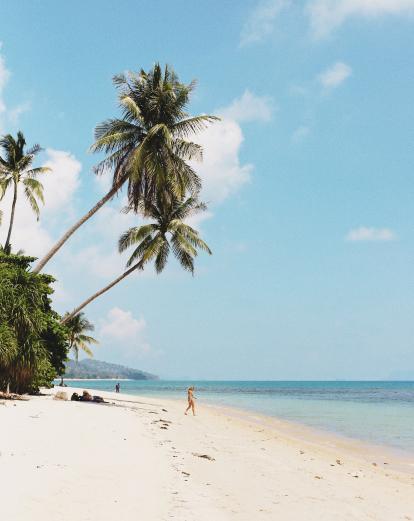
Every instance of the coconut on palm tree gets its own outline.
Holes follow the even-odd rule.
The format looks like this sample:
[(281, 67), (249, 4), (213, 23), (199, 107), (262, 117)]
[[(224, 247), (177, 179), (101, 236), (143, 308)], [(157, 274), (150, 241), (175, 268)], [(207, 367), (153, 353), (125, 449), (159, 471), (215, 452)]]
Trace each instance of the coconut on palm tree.
[(198, 202), (196, 197), (189, 197), (183, 200), (172, 194), (161, 192), (158, 196), (156, 202), (149, 203), (142, 201), (139, 209), (145, 218), (151, 218), (154, 222), (131, 228), (122, 235), (119, 240), (119, 251), (122, 252), (131, 247), (135, 247), (127, 263), (127, 270), (106, 286), (87, 299), (62, 320), (63, 324), (72, 319), (87, 305), (106, 292), (135, 271), (144, 269), (147, 263), (153, 261), (157, 273), (161, 273), (166, 265), (171, 250), (182, 267), (187, 271), (194, 272), (194, 259), (198, 253), (199, 249), (211, 254), (209, 247), (200, 237), (196, 230), (184, 222), (188, 217), (206, 209), (205, 204)]
[(89, 346), (92, 344), (97, 344), (99, 343), (94, 337), (85, 334), (94, 330), (94, 325), (86, 318), (84, 313), (80, 313), (75, 316), (69, 317), (69, 313), (66, 313), (63, 319), (66, 327), (69, 331), (69, 349), (73, 351), (76, 362), (78, 362), (80, 350), (87, 354), (88, 356), (93, 357), (93, 353)]
[(180, 82), (172, 68), (156, 64), (148, 73), (142, 70), (138, 73), (122, 74), (114, 77), (114, 83), (119, 92), (119, 102), (122, 112), (122, 118), (108, 119), (95, 128), (95, 142), (91, 148), (92, 152), (103, 152), (107, 155), (95, 168), (97, 175), (109, 171), (113, 172), (112, 185), (109, 191), (94, 207), (69, 229), (36, 266), (33, 272), (39, 272), (79, 227), (91, 217), (127, 183), (129, 203), (136, 211), (142, 201), (154, 201), (159, 190), (167, 188), (181, 198), (188, 192), (195, 194), (200, 188), (200, 179), (187, 161), (192, 160), (202, 160), (202, 146), (186, 139), (218, 118), (208, 115), (190, 116), (186, 111), (190, 96), (195, 87), (195, 82), (184, 84)]
[(18, 192), (18, 188), (21, 183), (24, 188), (24, 193), (38, 220), (40, 212), (38, 201), (44, 202), (42, 184), (36, 179), (39, 174), (49, 172), (51, 168), (43, 167), (32, 168), (33, 161), (38, 153), (43, 149), (37, 144), (28, 149), (25, 149), (26, 143), (23, 133), (19, 130), (16, 140), (12, 135), (8, 134), (4, 136), (0, 139), (0, 148), (4, 154), (0, 157), (0, 201), (9, 189), (13, 189), (13, 196), (10, 214), (10, 218), (7, 236), (3, 249), (4, 253), (10, 253), (10, 242), (14, 222)]

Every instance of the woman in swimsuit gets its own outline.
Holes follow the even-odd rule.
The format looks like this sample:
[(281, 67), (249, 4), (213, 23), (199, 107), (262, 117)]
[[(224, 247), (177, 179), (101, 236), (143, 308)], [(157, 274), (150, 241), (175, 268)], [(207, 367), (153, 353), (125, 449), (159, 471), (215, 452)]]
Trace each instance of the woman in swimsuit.
[(194, 386), (190, 386), (187, 391), (188, 399), (188, 406), (185, 412), (185, 415), (187, 415), (187, 413), (191, 408), (194, 416), (195, 416), (195, 404), (194, 400), (196, 399), (193, 394), (195, 389)]

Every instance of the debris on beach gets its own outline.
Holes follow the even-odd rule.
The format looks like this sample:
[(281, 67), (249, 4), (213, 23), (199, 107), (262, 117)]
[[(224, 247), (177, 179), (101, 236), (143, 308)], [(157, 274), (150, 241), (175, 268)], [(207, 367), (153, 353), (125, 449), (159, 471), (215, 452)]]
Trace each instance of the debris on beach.
[(192, 453), (193, 456), (198, 457), (204, 459), (206, 459), (210, 461), (215, 461), (215, 458), (210, 456), (206, 454), (194, 453)]

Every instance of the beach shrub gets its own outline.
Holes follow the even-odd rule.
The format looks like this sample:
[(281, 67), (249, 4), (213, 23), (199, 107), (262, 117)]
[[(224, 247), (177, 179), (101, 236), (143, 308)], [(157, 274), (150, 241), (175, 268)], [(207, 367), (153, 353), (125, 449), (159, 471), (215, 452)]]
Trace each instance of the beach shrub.
[(51, 285), (54, 280), (52, 276), (34, 274), (28, 269), (35, 258), (17, 255), (5, 255), (0, 253), (0, 389), (6, 390), (9, 385), (10, 391), (15, 393), (36, 392), (40, 386), (46, 386), (51, 385), (52, 380), (63, 371), (68, 349), (68, 337), (67, 330), (59, 324), (60, 316), (52, 310), (50, 297), (53, 292)]

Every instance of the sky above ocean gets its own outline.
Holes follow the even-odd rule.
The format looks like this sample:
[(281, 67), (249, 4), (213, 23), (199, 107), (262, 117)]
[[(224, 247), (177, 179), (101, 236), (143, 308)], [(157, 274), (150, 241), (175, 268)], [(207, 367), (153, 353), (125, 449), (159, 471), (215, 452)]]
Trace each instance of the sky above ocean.
[[(194, 278), (183, 272), (173, 260), (160, 277), (150, 270), (130, 278), (87, 308), (87, 316), (96, 325), (96, 358), (132, 366), (170, 378), (325, 379), (414, 378), (414, 279), (413, 275), (414, 241), (414, 0), (325, 0), (205, 1), (195, 2), (80, 0), (65, 2), (21, 0), (0, 5), (0, 132), (24, 131), (29, 144), (38, 142), (46, 149), (41, 159), (55, 171), (44, 181), (46, 204), (37, 223), (24, 203), (19, 205), (13, 246), (40, 257), (72, 222), (94, 204), (108, 187), (110, 175), (97, 179), (90, 169), (99, 158), (88, 153), (96, 123), (119, 114), (112, 75), (127, 70), (149, 69), (155, 61), (172, 64), (183, 81), (199, 80), (190, 108), (192, 113), (216, 113), (223, 119), (197, 138), (205, 146), (205, 161), (198, 168), (205, 184), (202, 196), (210, 210), (195, 222), (215, 255), (199, 255)], [(140, 219), (119, 212), (125, 200), (122, 194), (82, 227), (45, 270), (57, 277), (55, 304), (60, 313), (70, 309), (121, 273), (127, 259), (116, 252), (118, 236)], [(4, 212), (8, 207), (7, 197), (0, 205)], [(4, 241), (4, 221), (0, 236)]]

